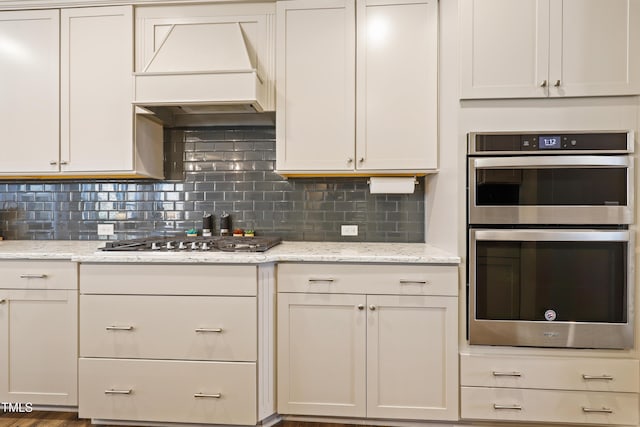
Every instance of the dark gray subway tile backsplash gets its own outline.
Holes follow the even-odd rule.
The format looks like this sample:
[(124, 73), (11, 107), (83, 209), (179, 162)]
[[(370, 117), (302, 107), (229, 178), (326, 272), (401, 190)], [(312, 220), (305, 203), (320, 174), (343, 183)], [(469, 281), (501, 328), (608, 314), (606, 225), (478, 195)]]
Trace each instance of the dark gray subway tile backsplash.
[[(271, 127), (204, 127), (165, 129), (165, 180), (0, 181), (0, 231), (6, 239), (27, 239), (97, 240), (97, 224), (106, 222), (115, 224), (115, 239), (182, 234), (189, 228), (200, 228), (204, 212), (214, 214), (217, 231), (221, 212), (231, 213), (233, 227), (254, 229), (257, 235), (278, 235), (286, 240), (396, 242), (424, 242), (424, 179), (420, 179), (413, 195), (373, 195), (369, 193), (366, 177), (340, 178), (299, 178), (285, 179), (275, 173), (275, 129)], [(340, 237), (341, 224), (358, 224), (358, 237)]]

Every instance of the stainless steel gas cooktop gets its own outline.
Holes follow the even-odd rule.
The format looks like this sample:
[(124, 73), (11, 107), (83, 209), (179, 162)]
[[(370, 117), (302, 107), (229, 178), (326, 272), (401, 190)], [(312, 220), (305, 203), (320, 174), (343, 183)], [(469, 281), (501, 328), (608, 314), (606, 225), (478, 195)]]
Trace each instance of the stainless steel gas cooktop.
[(250, 237), (213, 236), (211, 237), (156, 237), (137, 239), (113, 241), (106, 242), (106, 246), (99, 249), (103, 251), (161, 251), (168, 252), (191, 251), (197, 251), (201, 252), (212, 251), (245, 252), (263, 252), (277, 245), (281, 242), (281, 238), (264, 236)]

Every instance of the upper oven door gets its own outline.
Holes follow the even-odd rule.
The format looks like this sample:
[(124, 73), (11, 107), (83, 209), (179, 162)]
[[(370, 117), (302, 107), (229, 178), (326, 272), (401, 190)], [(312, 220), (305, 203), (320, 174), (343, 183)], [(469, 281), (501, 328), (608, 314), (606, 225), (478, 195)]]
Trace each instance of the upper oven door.
[(558, 156), (539, 155), (533, 156), (485, 157), (470, 157), (468, 161), (469, 193), (469, 224), (631, 224), (634, 218), (633, 183), (633, 158), (628, 155), (584, 155)]

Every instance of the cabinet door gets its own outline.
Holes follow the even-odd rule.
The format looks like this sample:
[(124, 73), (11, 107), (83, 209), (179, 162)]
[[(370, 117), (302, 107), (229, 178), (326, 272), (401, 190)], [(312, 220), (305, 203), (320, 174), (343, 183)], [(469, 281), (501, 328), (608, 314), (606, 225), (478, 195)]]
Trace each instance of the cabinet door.
[(0, 159), (0, 173), (33, 172), (57, 172), (59, 155), (59, 12), (56, 10), (0, 12), (0, 127), (2, 134), (0, 145), (2, 152)]
[(454, 297), (390, 296), (368, 296), (367, 343), (367, 416), (377, 418), (429, 419), (458, 420), (458, 366), (457, 345), (458, 329), (457, 324), (458, 300)]
[(0, 290), (0, 389), (0, 402), (30, 402), (36, 405), (56, 405), (73, 406), (77, 405), (77, 361), (78, 353), (77, 326), (77, 290)]
[(460, 0), (460, 54), (461, 98), (497, 98), (544, 97), (548, 96), (549, 40), (549, 0)]
[(281, 171), (352, 171), (354, 166), (355, 122), (355, 12), (353, 0), (292, 0), (277, 3), (277, 57), (276, 61), (277, 89), (276, 138), (277, 149), (276, 170)]
[(551, 3), (550, 17), (551, 27), (550, 50), (550, 96), (559, 96), (633, 95), (640, 93), (640, 0), (564, 0)]
[(132, 171), (134, 154), (133, 141), (132, 76), (133, 68), (133, 25), (132, 8), (128, 6), (113, 7), (62, 9), (61, 44), (61, 102), (62, 110), (61, 133), (61, 170), (67, 172)]
[(312, 294), (296, 294), (280, 293), (278, 297), (278, 413), (289, 414), (359, 417), (366, 416), (365, 373), (366, 327), (364, 306), (366, 297), (359, 295)]
[(356, 124), (356, 168), (360, 170), (383, 169), (388, 170), (419, 169), (436, 169), (438, 126), (437, 116), (438, 24), (438, 0), (357, 0), (357, 34)]

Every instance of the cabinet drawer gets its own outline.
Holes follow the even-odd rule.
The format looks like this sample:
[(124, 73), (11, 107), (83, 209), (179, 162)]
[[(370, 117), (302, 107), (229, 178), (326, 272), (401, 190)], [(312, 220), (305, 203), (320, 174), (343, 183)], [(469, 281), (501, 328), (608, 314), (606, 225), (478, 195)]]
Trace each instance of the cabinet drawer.
[(84, 357), (108, 357), (211, 360), (255, 361), (257, 354), (257, 308), (256, 297), (223, 297), (116, 295), (80, 295), (80, 354)]
[(466, 386), (520, 388), (576, 390), (591, 391), (639, 392), (639, 364), (637, 360), (623, 359), (528, 357), (511, 357), (488, 355), (477, 355), (461, 354), (461, 385)]
[(0, 273), (2, 276), (2, 281), (1, 288), (18, 289), (78, 289), (78, 281), (77, 264), (69, 261), (37, 260), (4, 260), (0, 262)]
[(212, 265), (120, 264), (80, 264), (80, 293), (133, 294), (178, 295), (230, 295), (253, 296), (257, 295), (257, 267), (250, 265)]
[(456, 266), (441, 266), (382, 264), (336, 264), (284, 263), (278, 265), (278, 292), (332, 293), (352, 293), (426, 295), (439, 295), (456, 296), (458, 284), (458, 270)]
[(256, 365), (251, 363), (199, 362), (180, 361), (92, 359), (81, 358), (79, 364), (79, 417), (90, 418), (135, 421), (142, 421), (252, 425), (256, 423)]
[(470, 387), (461, 387), (461, 418), (467, 419), (511, 421), (527, 421), (580, 424), (613, 425), (638, 425), (638, 395), (633, 393), (590, 392), (578, 391), (542, 390), (498, 388)]

